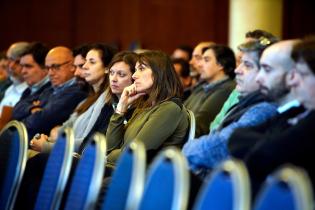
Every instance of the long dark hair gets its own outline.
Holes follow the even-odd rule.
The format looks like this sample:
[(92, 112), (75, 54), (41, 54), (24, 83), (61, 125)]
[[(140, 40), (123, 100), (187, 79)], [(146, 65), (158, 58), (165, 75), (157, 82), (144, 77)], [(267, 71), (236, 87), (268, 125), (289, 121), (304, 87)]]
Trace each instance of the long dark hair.
[[(79, 115), (85, 112), (98, 98), (108, 87), (109, 85), (109, 81), (108, 74), (104, 74), (104, 79), (100, 86), (99, 90), (96, 92), (91, 88), (90, 87), (89, 95), (85, 101), (76, 109), (76, 111)], [(116, 52), (116, 50), (112, 47), (108, 45), (99, 43), (91, 45), (90, 50), (95, 50), (99, 52), (101, 57), (101, 60), (103, 64), (104, 68), (107, 68)]]
[(164, 101), (166, 101), (172, 98), (181, 98), (183, 93), (183, 87), (178, 76), (175, 71), (173, 64), (170, 58), (166, 53), (159, 51), (146, 51), (146, 52), (139, 54), (138, 63), (148, 65), (152, 69), (153, 77), (153, 85), (151, 91), (148, 95), (141, 97), (135, 104), (136, 108), (145, 108), (152, 107), (153, 103), (158, 104)]

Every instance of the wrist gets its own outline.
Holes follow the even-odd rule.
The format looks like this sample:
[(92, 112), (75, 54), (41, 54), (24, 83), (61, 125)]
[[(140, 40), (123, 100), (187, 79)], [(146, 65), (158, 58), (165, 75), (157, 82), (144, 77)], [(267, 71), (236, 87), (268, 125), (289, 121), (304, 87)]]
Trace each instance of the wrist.
[(115, 112), (118, 114), (123, 115), (127, 112), (126, 111), (122, 111), (117, 108), (116, 108)]

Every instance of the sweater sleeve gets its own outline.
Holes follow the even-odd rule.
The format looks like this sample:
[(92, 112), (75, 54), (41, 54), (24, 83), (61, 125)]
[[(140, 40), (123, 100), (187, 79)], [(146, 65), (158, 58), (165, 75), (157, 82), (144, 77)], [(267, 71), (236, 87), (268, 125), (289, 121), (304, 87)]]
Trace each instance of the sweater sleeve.
[(229, 157), (229, 153), (227, 145), (229, 138), (234, 130), (242, 127), (253, 126), (264, 122), (273, 116), (277, 114), (276, 106), (268, 103), (264, 102), (254, 106), (244, 113), (241, 118), (237, 121), (232, 123), (221, 130), (208, 135), (203, 136), (195, 140), (188, 142), (184, 145), (183, 152), (186, 157), (187, 157), (190, 167), (194, 172), (201, 168), (212, 168), (225, 159)]
[(124, 116), (117, 113), (114, 113), (111, 117), (106, 134), (107, 147), (107, 151), (111, 151), (111, 150), (119, 148), (123, 141), (125, 129), (124, 128), (124, 122), (125, 118)]

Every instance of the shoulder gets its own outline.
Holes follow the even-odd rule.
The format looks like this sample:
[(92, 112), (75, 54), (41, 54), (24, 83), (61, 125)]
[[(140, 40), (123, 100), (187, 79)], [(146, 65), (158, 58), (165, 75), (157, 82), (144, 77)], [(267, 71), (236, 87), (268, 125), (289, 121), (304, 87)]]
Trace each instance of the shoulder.
[(277, 110), (277, 106), (275, 104), (267, 102), (262, 102), (257, 104), (252, 106), (252, 107), (248, 109), (247, 113), (252, 114), (252, 113), (256, 115), (274, 115), (278, 113)]

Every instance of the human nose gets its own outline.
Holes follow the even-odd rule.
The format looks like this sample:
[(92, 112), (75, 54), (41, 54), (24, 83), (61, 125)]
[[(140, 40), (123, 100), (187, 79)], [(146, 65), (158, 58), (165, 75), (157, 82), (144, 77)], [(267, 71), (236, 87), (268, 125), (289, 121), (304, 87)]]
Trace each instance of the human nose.
[(132, 76), (133, 81), (134, 80), (138, 79), (138, 75), (136, 70), (135, 72)]
[(262, 73), (263, 75), (262, 71), (259, 71), (255, 78), (256, 83), (261, 84), (263, 83), (263, 77)]
[(235, 74), (242, 74), (243, 72), (242, 68), (242, 64), (241, 64), (237, 66), (235, 70), (234, 69)]

